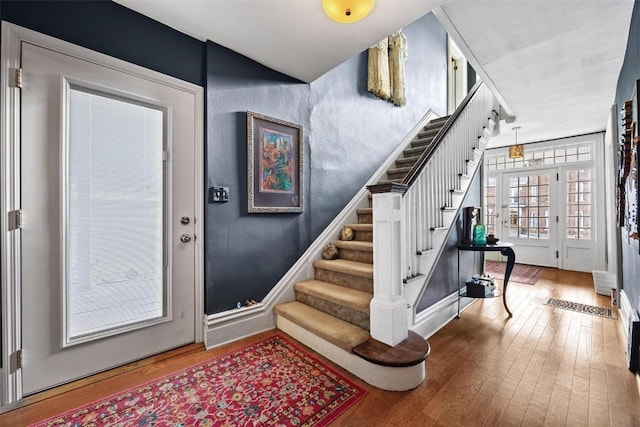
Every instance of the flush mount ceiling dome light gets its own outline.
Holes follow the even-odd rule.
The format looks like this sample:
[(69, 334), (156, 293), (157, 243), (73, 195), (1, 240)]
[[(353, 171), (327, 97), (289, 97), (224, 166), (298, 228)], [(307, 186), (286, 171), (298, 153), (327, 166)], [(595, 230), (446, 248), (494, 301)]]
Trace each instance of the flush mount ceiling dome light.
[(366, 17), (370, 13), (374, 6), (376, 0), (322, 0), (322, 8), (326, 15), (331, 19), (339, 23), (354, 23)]

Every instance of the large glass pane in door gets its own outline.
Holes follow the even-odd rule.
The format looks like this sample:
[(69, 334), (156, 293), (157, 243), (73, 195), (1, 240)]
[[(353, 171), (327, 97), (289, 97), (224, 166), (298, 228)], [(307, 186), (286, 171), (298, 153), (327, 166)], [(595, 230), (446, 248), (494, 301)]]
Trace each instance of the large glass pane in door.
[(164, 130), (165, 112), (155, 107), (71, 85), (68, 94), (67, 114), (69, 129), (66, 143), (67, 171), (64, 238), (65, 248), (64, 298), (65, 346), (156, 323), (163, 320), (167, 310), (165, 264), (165, 236), (163, 220), (165, 214), (163, 153), (165, 145)]
[(509, 237), (521, 239), (549, 239), (549, 211), (550, 207), (549, 190), (549, 174), (541, 174), (539, 175), (529, 175), (517, 176), (509, 178), (508, 191), (509, 196), (508, 211), (509, 219), (507, 227)]

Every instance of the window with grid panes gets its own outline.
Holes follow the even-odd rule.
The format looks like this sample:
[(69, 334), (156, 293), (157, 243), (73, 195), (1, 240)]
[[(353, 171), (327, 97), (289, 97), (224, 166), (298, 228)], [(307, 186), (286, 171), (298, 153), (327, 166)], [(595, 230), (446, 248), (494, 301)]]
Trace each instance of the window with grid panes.
[(485, 190), (485, 222), (486, 230), (487, 234), (496, 234), (496, 214), (497, 210), (496, 205), (496, 193), (497, 189), (496, 187), (497, 177), (487, 177), (487, 182)]
[(591, 169), (567, 170), (566, 185), (567, 208), (566, 215), (566, 239), (591, 240)]
[(509, 236), (524, 239), (549, 239), (549, 174), (542, 174), (536, 175), (513, 177), (509, 179), (509, 215), (508, 228)]

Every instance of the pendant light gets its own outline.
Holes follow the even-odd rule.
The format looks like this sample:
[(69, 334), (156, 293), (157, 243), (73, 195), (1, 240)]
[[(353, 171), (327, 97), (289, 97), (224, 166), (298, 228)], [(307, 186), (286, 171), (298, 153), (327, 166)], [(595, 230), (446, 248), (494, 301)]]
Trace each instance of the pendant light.
[(322, 0), (322, 7), (325, 14), (334, 21), (340, 23), (354, 23), (366, 17), (370, 13), (374, 6), (376, 0)]
[(518, 159), (523, 158), (524, 152), (524, 147), (522, 144), (518, 144), (517, 134), (520, 127), (513, 127), (515, 128), (511, 128), (515, 131), (515, 144), (510, 146), (509, 149), (509, 158), (512, 159)]

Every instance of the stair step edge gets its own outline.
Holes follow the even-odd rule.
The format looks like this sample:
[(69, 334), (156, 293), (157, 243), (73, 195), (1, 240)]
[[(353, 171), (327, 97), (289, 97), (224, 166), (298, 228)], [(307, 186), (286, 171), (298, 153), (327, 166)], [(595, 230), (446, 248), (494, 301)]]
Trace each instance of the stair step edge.
[(344, 226), (353, 229), (351, 230), (358, 231), (373, 231), (373, 224), (347, 224)]
[(314, 297), (320, 298), (324, 300), (369, 315), (370, 302), (373, 296), (371, 293), (366, 292), (318, 280), (313, 279), (311, 280), (297, 282), (294, 286), (295, 290)]
[(347, 241), (343, 240), (337, 240), (333, 242), (335, 246), (339, 248), (352, 250), (366, 252), (373, 252), (373, 244), (372, 242), (352, 240)]
[(287, 319), (314, 334), (349, 352), (355, 347), (369, 340), (371, 335), (368, 332), (361, 328), (297, 301), (287, 302), (274, 307), (274, 313)]
[(317, 260), (313, 262), (314, 268), (319, 268), (345, 274), (361, 277), (369, 279), (373, 279), (373, 264), (369, 264), (352, 261), (338, 259), (336, 260)]

